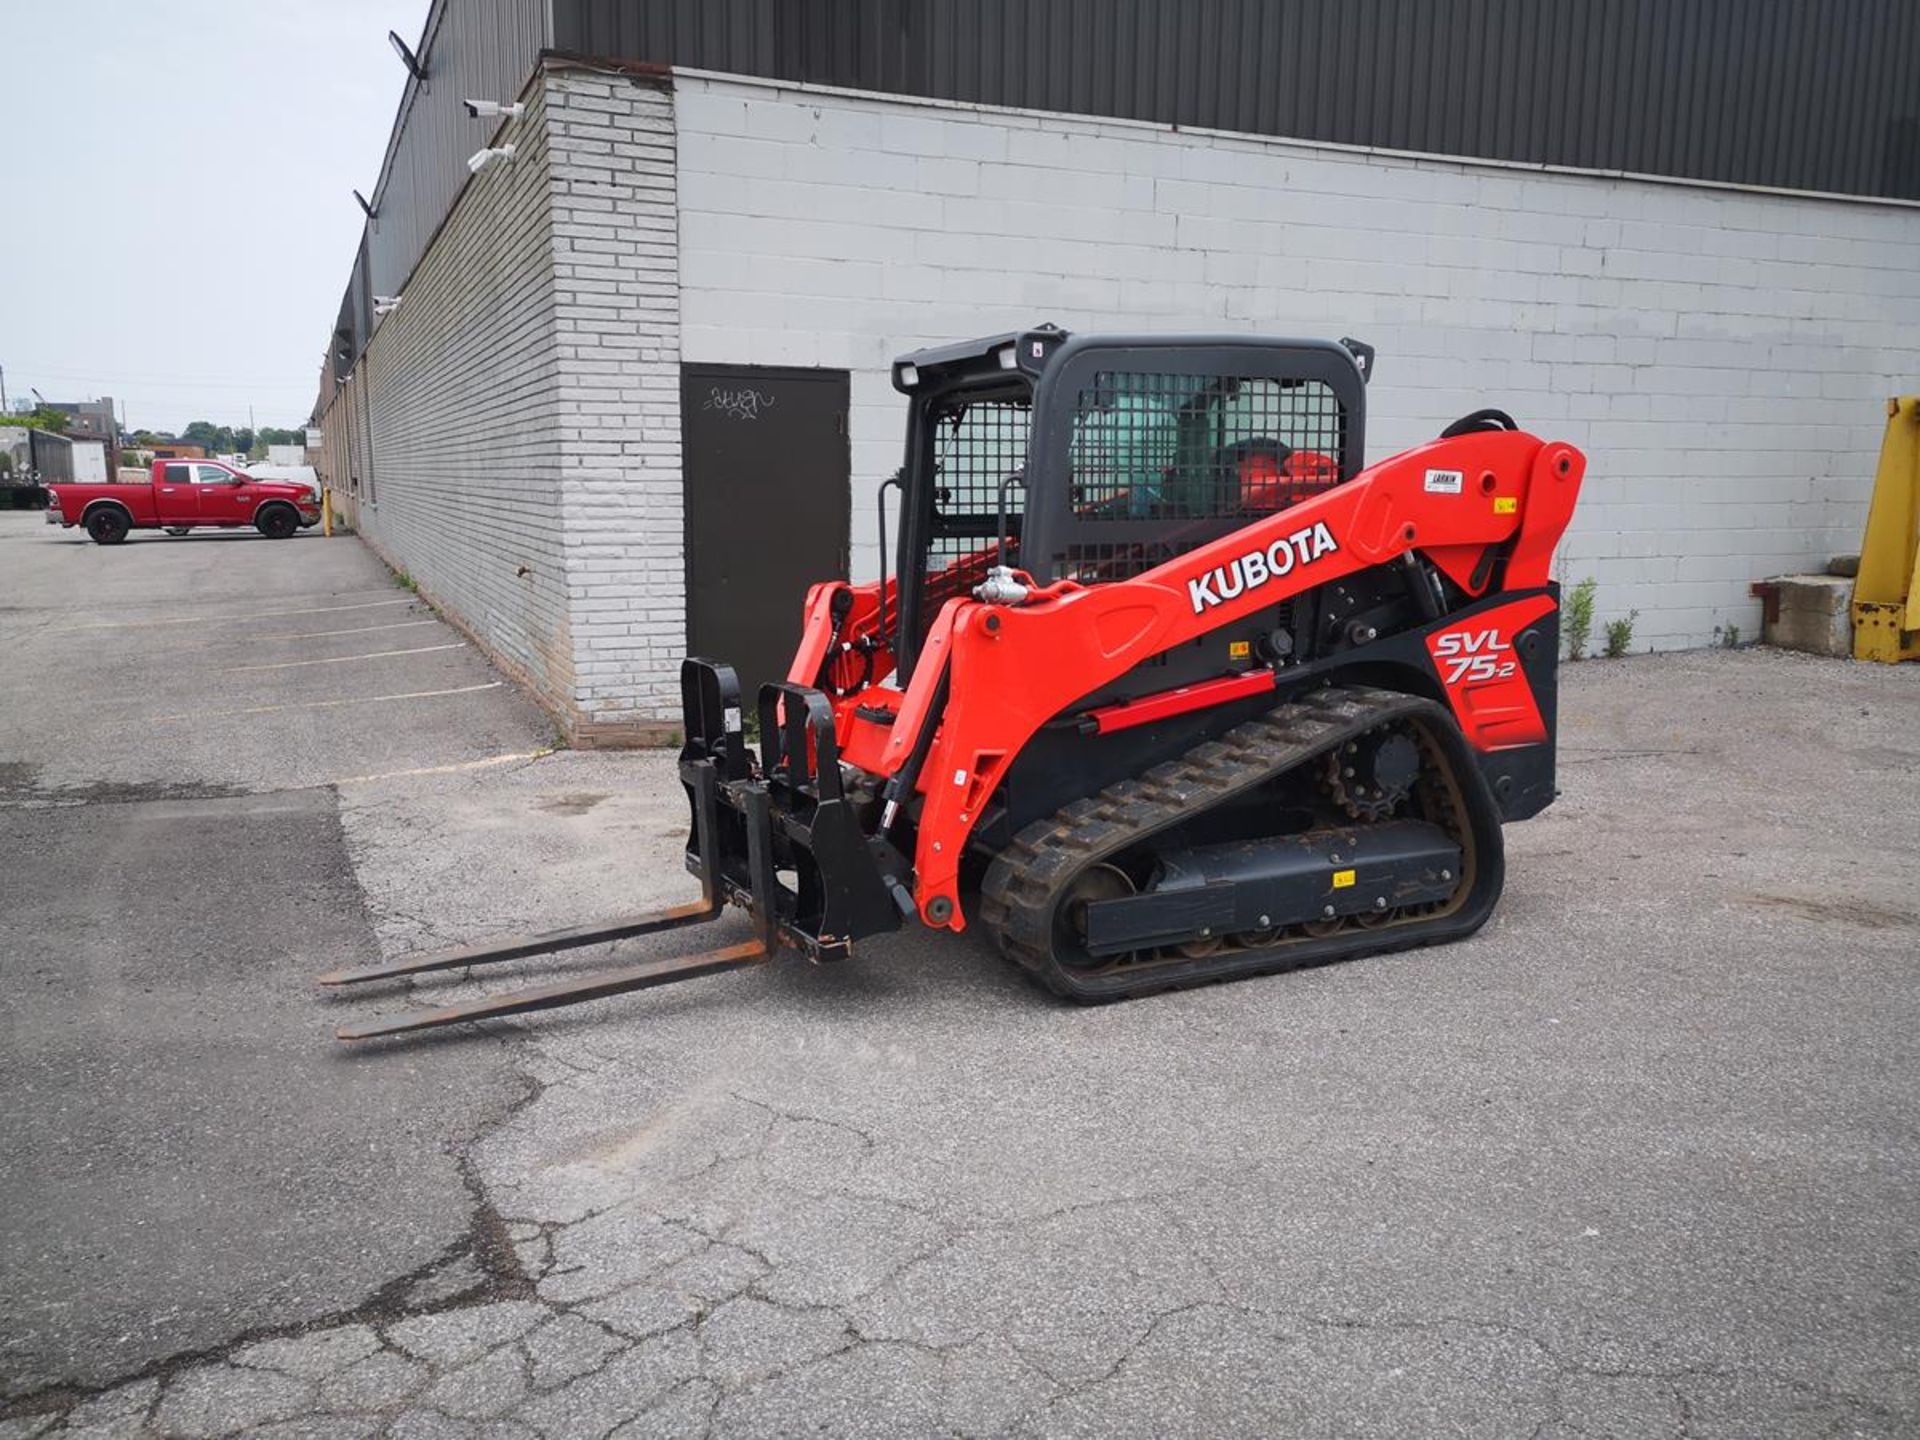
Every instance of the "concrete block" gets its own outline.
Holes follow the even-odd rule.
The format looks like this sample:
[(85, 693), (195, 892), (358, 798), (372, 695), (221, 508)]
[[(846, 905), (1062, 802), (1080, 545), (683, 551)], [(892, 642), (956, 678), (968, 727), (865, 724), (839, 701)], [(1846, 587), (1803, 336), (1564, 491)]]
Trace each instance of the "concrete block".
[(1850, 605), (1853, 581), (1842, 577), (1804, 574), (1776, 576), (1753, 587), (1765, 602), (1762, 638), (1769, 645), (1825, 656), (1846, 657), (1853, 653)]

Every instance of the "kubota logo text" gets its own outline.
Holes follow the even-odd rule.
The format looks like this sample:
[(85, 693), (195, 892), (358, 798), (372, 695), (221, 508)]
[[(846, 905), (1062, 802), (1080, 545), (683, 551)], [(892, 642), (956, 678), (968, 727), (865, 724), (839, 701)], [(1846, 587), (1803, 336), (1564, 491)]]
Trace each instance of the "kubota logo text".
[(1435, 637), (1433, 645), (1435, 658), (1443, 673), (1444, 683), (1450, 687), (1461, 682), (1476, 683), (1509, 678), (1517, 672), (1511, 645), (1503, 641), (1497, 627), (1476, 632), (1462, 631), (1443, 633)]
[(1231, 600), (1270, 581), (1287, 575), (1298, 565), (1306, 565), (1340, 548), (1325, 523), (1319, 522), (1276, 541), (1264, 549), (1256, 549), (1189, 582), (1190, 601), (1196, 614)]

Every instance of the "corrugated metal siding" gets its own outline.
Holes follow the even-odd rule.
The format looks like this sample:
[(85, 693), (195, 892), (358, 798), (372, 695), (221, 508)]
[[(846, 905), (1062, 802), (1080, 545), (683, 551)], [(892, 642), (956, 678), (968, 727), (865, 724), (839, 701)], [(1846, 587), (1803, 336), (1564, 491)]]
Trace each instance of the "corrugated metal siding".
[(553, 0), (555, 46), (580, 53), (907, 94), (1076, 113), (1107, 115), (1361, 145), (1874, 196), (1920, 198), (1920, 4), (1912, 0), (1201, 0)]
[(370, 197), (376, 217), (368, 222), (336, 326), (350, 357), (339, 359), (340, 340), (334, 346), (336, 375), (346, 374), (372, 331), (371, 296), (399, 293), (467, 179), (466, 158), (491, 140), (501, 122), (470, 118), (461, 102), (465, 97), (511, 101), (530, 75), (542, 49), (548, 45), (549, 0), (435, 0), (418, 43), (409, 36), (427, 78), (407, 83), (377, 185)]
[(428, 78), (408, 85), (380, 184), (371, 197), (378, 217), (369, 224), (369, 282), (374, 293), (393, 293), (405, 281), (467, 176), (464, 161), (492, 135), (499, 122), (469, 118), (461, 102), (464, 96), (507, 101), (523, 86), (541, 49), (546, 45), (547, 0), (445, 0), (432, 11), (419, 57)]

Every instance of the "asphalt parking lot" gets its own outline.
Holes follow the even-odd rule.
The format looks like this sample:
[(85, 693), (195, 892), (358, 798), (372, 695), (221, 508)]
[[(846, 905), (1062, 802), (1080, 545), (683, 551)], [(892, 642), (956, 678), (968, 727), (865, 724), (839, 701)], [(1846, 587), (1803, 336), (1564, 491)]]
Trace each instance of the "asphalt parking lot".
[[(790, 963), (451, 1036), (345, 1052), (328, 1038), (334, 1021), (409, 1003), (405, 991), (329, 1003), (307, 981), (323, 968), (682, 899), (681, 805), (665, 755), (552, 753), (553, 728), (352, 540), (146, 539), (104, 551), (20, 516), (0, 515), (0, 886), (5, 886), (0, 1225), (0, 1434), (521, 1435), (787, 1434), (1914, 1435), (1920, 1422), (1920, 667), (1868, 667), (1755, 650), (1592, 662), (1565, 670), (1560, 804), (1509, 834), (1509, 888), (1495, 921), (1466, 944), (1091, 1010), (1064, 1008), (1024, 984), (978, 941), (903, 936), (830, 969)], [(623, 959), (674, 951), (667, 937), (618, 947)], [(414, 997), (480, 993), (457, 979)]]

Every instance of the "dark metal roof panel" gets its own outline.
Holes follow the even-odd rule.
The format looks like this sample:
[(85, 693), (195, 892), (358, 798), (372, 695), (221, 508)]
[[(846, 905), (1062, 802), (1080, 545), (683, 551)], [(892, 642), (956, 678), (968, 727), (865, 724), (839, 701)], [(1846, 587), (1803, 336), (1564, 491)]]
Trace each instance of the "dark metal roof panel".
[(461, 102), (466, 98), (512, 101), (549, 43), (549, 0), (435, 0), (414, 49), (425, 79), (409, 79), (402, 96), (379, 179), (370, 196), (375, 216), (366, 222), (328, 354), (337, 380), (350, 371), (373, 330), (372, 297), (399, 293), (468, 179), (465, 159), (492, 140), (501, 122), (470, 118)]
[(903, 94), (1226, 129), (1357, 145), (1852, 194), (1920, 199), (1920, 5), (1908, 0), (1195, 0), (552, 0), (554, 45), (572, 52)]
[(472, 119), (460, 102), (467, 97), (510, 101), (525, 82), (547, 40), (548, 0), (443, 0), (431, 10), (417, 53), (427, 78), (408, 82), (385, 169), (372, 197), (377, 217), (369, 223), (369, 278), (375, 294), (395, 293), (411, 272), (467, 178), (466, 158), (490, 140), (499, 122)]

